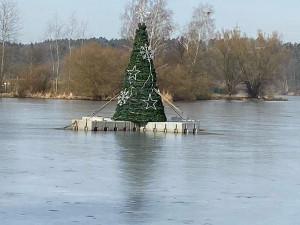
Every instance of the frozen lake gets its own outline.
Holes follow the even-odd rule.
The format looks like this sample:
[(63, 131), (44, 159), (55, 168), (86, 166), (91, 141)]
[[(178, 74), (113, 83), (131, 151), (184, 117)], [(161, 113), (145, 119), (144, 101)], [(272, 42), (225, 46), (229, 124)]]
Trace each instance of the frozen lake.
[[(101, 106), (104, 102), (51, 100), (9, 99), (0, 99), (0, 225), (67, 225), (71, 224), (94, 225), (130, 225), (134, 224), (165, 225), (189, 224), (204, 225), (265, 225), (300, 224), (300, 97), (290, 97), (290, 102), (266, 102), (204, 101), (176, 104), (192, 118), (200, 119), (202, 128), (211, 134), (205, 135), (190, 135), (154, 133), (105, 132), (77, 132), (54, 129), (68, 125), (73, 118), (85, 116)], [(114, 102), (103, 112), (103, 116), (111, 116), (115, 108)], [(170, 109), (166, 109), (169, 117), (173, 116)]]

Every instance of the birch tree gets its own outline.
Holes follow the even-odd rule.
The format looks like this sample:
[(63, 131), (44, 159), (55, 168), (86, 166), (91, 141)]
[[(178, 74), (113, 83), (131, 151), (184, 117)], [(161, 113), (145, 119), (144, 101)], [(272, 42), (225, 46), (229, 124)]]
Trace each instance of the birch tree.
[(86, 32), (88, 23), (87, 22), (82, 20), (79, 25), (78, 30), (78, 37), (80, 41), (81, 39), (81, 53), (82, 53), (84, 42), (85, 37), (86, 39)]
[(156, 55), (160, 53), (164, 50), (165, 40), (169, 38), (172, 33), (174, 29), (174, 24), (172, 19), (173, 13), (171, 10), (167, 9), (167, 0), (133, 0), (126, 4), (124, 12), (121, 17), (123, 24), (121, 30), (121, 34), (122, 38), (129, 40), (129, 44), (132, 46), (134, 39), (136, 30), (138, 26), (138, 23), (144, 22), (146, 24), (149, 38), (149, 44), (154, 51)]
[(11, 0), (0, 0), (0, 33), (2, 52), (1, 58), (0, 79), (0, 84), (2, 83), (2, 79), (5, 78), (4, 69), (5, 48), (7, 42), (12, 41), (16, 38), (20, 29), (20, 14), (18, 10), (17, 4), (15, 1)]
[(191, 71), (193, 72), (195, 66), (199, 55), (204, 51), (205, 51), (208, 45), (209, 41), (213, 38), (215, 27), (215, 21), (212, 16), (213, 16), (214, 12), (213, 6), (208, 4), (201, 4), (196, 8), (194, 9), (191, 20), (185, 28), (182, 36), (178, 38), (178, 40), (186, 50), (188, 54), (190, 59), (190, 63)]
[[(55, 78), (55, 93), (57, 93), (58, 89), (58, 80), (60, 68), (60, 57), (59, 40), (62, 38), (63, 24), (59, 22), (58, 16), (59, 15), (55, 14), (52, 20), (48, 22), (47, 29), (47, 35), (50, 41), (50, 53), (52, 64), (53, 74)], [(56, 58), (54, 58), (53, 49), (52, 43), (53, 44), (54, 42), (54, 49)]]
[(70, 86), (72, 70), (72, 62), (71, 64), (72, 58), (72, 51), (74, 42), (78, 39), (81, 41), (81, 53), (83, 47), (85, 35), (87, 27), (87, 22), (83, 21), (79, 21), (75, 12), (72, 12), (67, 23), (65, 27), (65, 35), (68, 41), (68, 47), (69, 51), (68, 64), (69, 64), (68, 69), (68, 90), (70, 93)]
[(71, 70), (72, 72), (71, 63), (72, 59), (72, 55), (73, 41), (77, 39), (79, 35), (79, 23), (75, 12), (72, 12), (65, 28), (65, 34), (68, 41), (69, 56), (68, 65), (69, 63), (68, 70), (68, 92), (70, 92)]

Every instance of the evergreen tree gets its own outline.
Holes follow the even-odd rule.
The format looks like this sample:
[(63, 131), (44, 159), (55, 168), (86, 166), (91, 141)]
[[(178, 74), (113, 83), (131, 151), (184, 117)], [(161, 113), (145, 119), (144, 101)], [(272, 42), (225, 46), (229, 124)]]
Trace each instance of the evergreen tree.
[(161, 122), (166, 121), (166, 118), (162, 101), (160, 96), (158, 93), (158, 87), (156, 83), (156, 75), (153, 63), (153, 52), (149, 46), (148, 37), (145, 23), (140, 23), (136, 32), (134, 44), (129, 63), (126, 69), (122, 90), (118, 99), (118, 104), (113, 119), (118, 120), (137, 122)]

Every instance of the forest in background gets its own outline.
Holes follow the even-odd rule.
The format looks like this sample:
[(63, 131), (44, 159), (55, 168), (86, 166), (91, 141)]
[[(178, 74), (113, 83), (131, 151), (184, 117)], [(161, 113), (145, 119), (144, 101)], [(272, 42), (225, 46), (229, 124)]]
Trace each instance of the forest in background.
[[(121, 89), (122, 81), (130, 55), (135, 30), (139, 19), (135, 14), (143, 7), (147, 6), (151, 12), (145, 19), (149, 34), (149, 43), (155, 52), (154, 62), (156, 70), (159, 88), (163, 94), (170, 96), (175, 100), (187, 100), (210, 99), (213, 94), (221, 94), (232, 95), (239, 94), (247, 97), (256, 98), (278, 94), (300, 94), (300, 43), (283, 43), (280, 36), (275, 32), (271, 34), (267, 34), (259, 30), (256, 37), (249, 37), (237, 27), (232, 29), (218, 31), (214, 31), (213, 7), (208, 4), (200, 4), (194, 11), (191, 21), (177, 38), (171, 38), (175, 26), (172, 20), (172, 12), (167, 9), (167, 4), (165, 0), (149, 0), (147, 1), (133, 1), (127, 4), (122, 18), (123, 22), (121, 39), (108, 40), (104, 38), (85, 38), (84, 33), (86, 26), (78, 21), (75, 14), (71, 15), (70, 20), (63, 25), (58, 23), (57, 16), (54, 16), (47, 26), (47, 40), (41, 43), (23, 44), (13, 43), (11, 39), (5, 39), (2, 30), (1, 53), (3, 61), (1, 65), (1, 92), (9, 93), (17, 97), (27, 97), (35, 94), (53, 96), (81, 96), (101, 100), (107, 100), (116, 95)], [(0, 0), (1, 5), (6, 1)]]

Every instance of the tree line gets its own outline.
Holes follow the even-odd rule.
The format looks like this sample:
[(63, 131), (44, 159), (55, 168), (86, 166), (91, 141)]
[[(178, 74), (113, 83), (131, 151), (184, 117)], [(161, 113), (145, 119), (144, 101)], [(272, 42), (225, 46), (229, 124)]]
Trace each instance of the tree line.
[[(69, 19), (63, 23), (59, 19), (58, 15), (54, 15), (45, 28), (45, 41), (40, 43), (25, 44), (17, 44), (13, 42), (14, 35), (17, 30), (18, 12), (16, 4), (10, 4), (11, 10), (16, 14), (9, 38), (2, 33), (2, 59), (1, 74), (2, 92), (12, 92), (21, 97), (35, 93), (51, 93), (55, 95), (63, 94), (81, 96), (87, 96), (96, 99), (106, 100), (116, 95), (121, 88), (124, 73), (130, 56), (135, 30), (139, 21), (137, 13), (144, 12), (144, 20), (147, 26), (149, 42), (155, 53), (154, 61), (158, 80), (158, 84), (162, 92), (171, 96), (175, 100), (185, 100), (210, 99), (214, 93), (231, 95), (241, 93), (252, 98), (256, 98), (274, 94), (300, 94), (300, 44), (283, 43), (278, 33), (267, 34), (259, 30), (256, 37), (249, 37), (238, 28), (215, 31), (214, 10), (213, 6), (208, 4), (201, 4), (195, 8), (189, 23), (184, 27), (176, 39), (172, 35), (175, 29), (175, 24), (172, 19), (173, 13), (168, 8), (166, 0), (136, 0), (128, 2), (121, 17), (122, 21), (121, 38), (110, 40), (103, 38), (89, 38), (85, 36), (87, 23), (78, 19), (75, 13), (71, 13)], [(0, 0), (0, 6), (13, 2), (9, 0)], [(0, 26), (1, 28), (1, 17), (4, 13), (0, 13)]]

